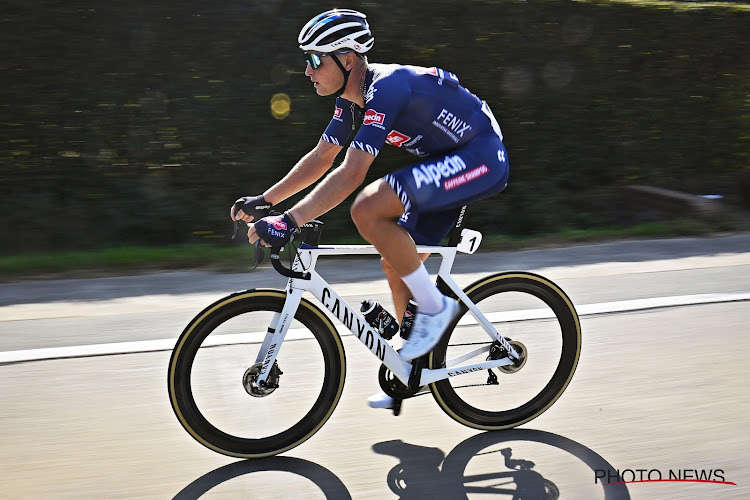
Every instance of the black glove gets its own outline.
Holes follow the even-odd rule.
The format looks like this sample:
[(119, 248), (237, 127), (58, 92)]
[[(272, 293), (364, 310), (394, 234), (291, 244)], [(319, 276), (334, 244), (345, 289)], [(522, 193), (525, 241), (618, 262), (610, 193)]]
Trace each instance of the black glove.
[(273, 248), (280, 248), (292, 239), (293, 232), (298, 226), (292, 217), (287, 212), (281, 215), (267, 217), (258, 221), (254, 226), (258, 237)]
[(235, 214), (241, 210), (247, 215), (253, 217), (253, 222), (257, 221), (262, 218), (267, 216), (269, 213), (272, 205), (266, 201), (262, 195), (257, 196), (247, 196), (237, 199), (234, 204)]

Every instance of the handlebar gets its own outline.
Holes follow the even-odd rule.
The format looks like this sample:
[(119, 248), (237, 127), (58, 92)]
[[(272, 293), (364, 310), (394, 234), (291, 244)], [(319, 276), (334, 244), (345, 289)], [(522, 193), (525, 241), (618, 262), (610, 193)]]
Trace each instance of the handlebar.
[(279, 254), (282, 247), (271, 248), (271, 254), (270, 256), (272, 264), (275, 270), (280, 274), (288, 278), (310, 280), (312, 275), (308, 272), (301, 272), (295, 271), (285, 266), (281, 262)]
[[(301, 226), (294, 230), (291, 242), (296, 239), (313, 246), (317, 246), (322, 232), (323, 221), (315, 219), (301, 225)], [(307, 272), (301, 272), (295, 271), (283, 265), (281, 262), (279, 254), (282, 247), (271, 248), (271, 261), (274, 268), (280, 274), (288, 278), (311, 280), (311, 273)]]
[[(323, 222), (316, 220), (312, 220), (302, 225), (294, 230), (290, 243), (296, 239), (313, 246), (317, 246), (322, 230)], [(289, 278), (311, 280), (311, 273), (295, 271), (283, 264), (280, 259), (280, 253), (283, 247), (272, 247), (270, 256), (272, 265), (277, 272), (283, 276)], [(254, 269), (262, 262), (264, 253), (259, 241), (254, 244), (256, 249)], [(238, 228), (242, 222), (238, 220), (235, 225), (233, 239), (237, 238)], [(272, 211), (270, 215), (276, 215), (280, 214)]]

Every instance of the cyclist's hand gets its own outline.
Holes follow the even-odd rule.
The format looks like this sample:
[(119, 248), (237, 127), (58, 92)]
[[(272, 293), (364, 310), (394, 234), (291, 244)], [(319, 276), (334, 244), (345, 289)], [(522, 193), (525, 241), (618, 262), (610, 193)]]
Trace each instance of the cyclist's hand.
[(263, 218), (254, 224), (248, 231), (248, 238), (250, 243), (253, 244), (260, 239), (262, 245), (274, 248), (280, 248), (291, 240), (293, 231), (297, 228), (297, 224), (289, 214), (285, 213), (278, 216), (271, 216)]
[(247, 222), (256, 221), (268, 215), (272, 205), (266, 201), (262, 195), (257, 196), (245, 196), (235, 201), (230, 210), (230, 216), (233, 221), (240, 220)]

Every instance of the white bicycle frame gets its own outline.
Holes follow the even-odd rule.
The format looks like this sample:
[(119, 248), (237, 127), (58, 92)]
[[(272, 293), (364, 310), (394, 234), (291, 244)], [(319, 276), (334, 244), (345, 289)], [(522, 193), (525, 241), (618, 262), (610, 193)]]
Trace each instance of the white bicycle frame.
[[(379, 254), (371, 245), (324, 245), (314, 247), (303, 245), (298, 249), (292, 271), (309, 273), (310, 279), (290, 278), (286, 287), (287, 297), (281, 312), (274, 315), (256, 361), (262, 362), (264, 367), (272, 366), (279, 351), (305, 291), (311, 292), (325, 308), (358, 338), (363, 345), (373, 354), (404, 384), (408, 385), (412, 367), (411, 363), (403, 360), (385, 339), (375, 329), (370, 326), (357, 309), (353, 308), (316, 272), (315, 267), (320, 256), (362, 255)], [(450, 274), (457, 252), (473, 253), (476, 249), (460, 243), (458, 247), (428, 246), (417, 246), (418, 253), (440, 254), (442, 258), (438, 275), (468, 309), (473, 317), (482, 327), (492, 341), (498, 341), (512, 357), (518, 358), (518, 354), (455, 282)], [(513, 364), (513, 360), (508, 357), (463, 365), (459, 364), (491, 350), (489, 344), (446, 362), (446, 368), (421, 370), (420, 387), (450, 377)], [(262, 369), (256, 383), (264, 383), (272, 370)], [(464, 229), (464, 234), (482, 236), (478, 232)], [(471, 319), (465, 318), (458, 324), (468, 324)]]

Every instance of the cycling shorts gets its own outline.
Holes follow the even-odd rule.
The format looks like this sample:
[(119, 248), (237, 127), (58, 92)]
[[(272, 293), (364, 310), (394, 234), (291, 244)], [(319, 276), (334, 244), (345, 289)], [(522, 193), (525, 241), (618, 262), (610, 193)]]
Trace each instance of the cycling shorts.
[(507, 185), (509, 173), (507, 154), (501, 139), (491, 132), (474, 139), (469, 143), (444, 155), (430, 157), (419, 163), (414, 164), (387, 175), (383, 178), (394, 190), (402, 202), (404, 213), (399, 221), (418, 245), (436, 245), (448, 234), (456, 221), (461, 207), (471, 202), (487, 198), (502, 191)]

